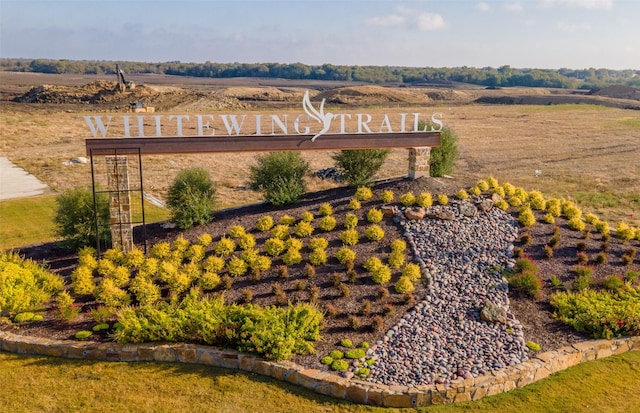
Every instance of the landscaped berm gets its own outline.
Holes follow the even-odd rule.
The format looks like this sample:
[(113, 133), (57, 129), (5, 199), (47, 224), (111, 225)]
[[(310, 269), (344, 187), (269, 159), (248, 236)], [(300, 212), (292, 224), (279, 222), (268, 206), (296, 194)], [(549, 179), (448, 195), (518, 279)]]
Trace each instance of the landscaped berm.
[(294, 383), (327, 395), (365, 404), (406, 407), (472, 400), (524, 386), (575, 364), (640, 348), (640, 229), (623, 224), (611, 225), (592, 214), (583, 214), (579, 205), (489, 178), (471, 184), (443, 178), (398, 179), (375, 183), (371, 189), (342, 187), (303, 195), (294, 208), (262, 204), (215, 212), (212, 222), (181, 231), (158, 224), (147, 224), (148, 253), (142, 245), (127, 254), (111, 249), (98, 256), (92, 247), (70, 256), (51, 243), (2, 254), (0, 262), (0, 350), (74, 358), (131, 361), (152, 360), (188, 362), (246, 370)]

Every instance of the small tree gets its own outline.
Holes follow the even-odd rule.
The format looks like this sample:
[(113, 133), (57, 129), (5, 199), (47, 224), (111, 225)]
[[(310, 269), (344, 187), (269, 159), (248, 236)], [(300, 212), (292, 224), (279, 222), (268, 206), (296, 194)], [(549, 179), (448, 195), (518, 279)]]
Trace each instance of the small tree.
[(309, 165), (298, 152), (275, 152), (265, 155), (256, 157), (259, 165), (250, 167), (250, 188), (253, 190), (263, 192), (266, 200), (277, 206), (293, 203), (296, 203), (299, 199), (306, 191), (306, 184), (303, 178), (309, 169)]
[(361, 150), (343, 150), (338, 154), (333, 157), (335, 164), (341, 175), (350, 186), (357, 187), (369, 187), (372, 183), (375, 175), (381, 167), (391, 151), (388, 149), (365, 149)]
[(458, 158), (459, 152), (457, 145), (457, 138), (450, 128), (445, 127), (441, 132), (441, 138), (440, 147), (432, 147), (430, 154), (430, 176), (435, 177), (443, 176), (449, 174), (454, 171), (455, 163)]
[(211, 221), (211, 213), (213, 210), (215, 202), (215, 188), (208, 172), (202, 168), (196, 167), (183, 170), (177, 176), (169, 189), (167, 201), (167, 205), (171, 214), (171, 218), (179, 228), (184, 229), (190, 228), (196, 225), (202, 225)]
[(56, 234), (64, 239), (65, 246), (70, 249), (77, 250), (85, 246), (95, 245), (97, 239), (105, 243), (110, 240), (110, 228), (105, 224), (109, 222), (109, 203), (106, 194), (96, 194), (96, 199), (98, 226), (96, 235), (96, 214), (94, 210), (94, 204), (93, 191), (87, 188), (73, 188), (58, 195), (56, 199), (57, 209), (53, 220), (56, 226)]

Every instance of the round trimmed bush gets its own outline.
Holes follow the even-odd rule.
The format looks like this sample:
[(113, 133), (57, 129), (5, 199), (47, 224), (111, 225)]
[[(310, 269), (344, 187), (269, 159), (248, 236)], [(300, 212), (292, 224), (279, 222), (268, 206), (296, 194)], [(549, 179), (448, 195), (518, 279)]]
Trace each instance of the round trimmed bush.
[(194, 167), (179, 172), (169, 189), (167, 197), (167, 206), (170, 211), (172, 221), (181, 229), (187, 229), (197, 225), (202, 225), (210, 222), (212, 218), (211, 214), (214, 208), (216, 191), (209, 173), (201, 167)]
[(250, 186), (252, 190), (258, 191), (263, 193), (267, 201), (277, 206), (294, 203), (298, 202), (300, 196), (306, 192), (306, 184), (303, 178), (309, 170), (309, 165), (302, 157), (299, 152), (275, 152), (257, 157), (257, 166), (250, 166)]

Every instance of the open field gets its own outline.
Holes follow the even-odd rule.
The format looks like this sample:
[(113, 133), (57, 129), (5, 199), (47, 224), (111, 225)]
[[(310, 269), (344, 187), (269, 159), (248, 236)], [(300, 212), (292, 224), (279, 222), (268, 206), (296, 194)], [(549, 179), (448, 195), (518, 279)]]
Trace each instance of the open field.
[[(586, 210), (595, 212), (613, 223), (624, 220), (636, 226), (640, 224), (640, 161), (640, 111), (581, 104), (547, 105), (481, 105), (468, 103), (482, 94), (555, 96), (558, 92), (538, 89), (498, 90), (423, 90), (424, 104), (410, 104), (419, 92), (371, 86), (355, 90), (321, 92), (328, 98), (327, 110), (350, 113), (391, 114), (419, 112), (429, 116), (435, 112), (442, 113), (445, 126), (452, 128), (458, 137), (461, 154), (455, 173), (456, 177), (471, 182), (489, 175), (555, 196), (578, 198)], [(113, 104), (27, 104), (1, 101), (0, 125), (2, 136), (0, 152), (57, 191), (62, 191), (73, 186), (90, 184), (90, 169), (88, 165), (63, 164), (72, 158), (85, 155), (84, 139), (91, 135), (82, 115), (122, 115), (124, 110), (114, 111)], [(187, 166), (201, 166), (209, 170), (218, 186), (219, 207), (246, 204), (260, 199), (260, 195), (246, 189), (249, 168), (253, 163), (254, 153), (146, 156), (142, 159), (145, 191), (162, 198), (176, 173)], [(160, 114), (243, 113), (248, 115), (246, 127), (250, 129), (254, 114), (273, 114), (274, 108), (258, 108), (266, 102), (242, 98), (242, 92), (255, 98), (258, 85), (254, 79), (246, 89), (237, 86), (240, 80), (231, 80), (230, 88), (222, 89), (221, 80), (199, 80), (195, 85), (188, 79), (180, 93), (155, 95), (158, 102), (173, 108)], [(289, 109), (279, 108), (277, 113), (293, 118), (301, 112), (300, 97), (304, 89), (296, 84), (289, 88), (268, 87), (272, 96), (279, 93), (293, 98), (280, 97)], [(407, 175), (407, 150), (396, 149), (383, 167), (380, 177)], [(5, 98), (18, 96), (43, 79), (52, 83), (51, 75), (22, 74), (22, 83), (15, 79), (7, 84)], [(332, 166), (331, 151), (303, 152), (313, 171)], [(240, 109), (212, 109), (215, 100), (201, 93), (221, 91), (241, 103)], [(358, 110), (330, 103), (339, 96), (357, 96)], [(332, 187), (332, 182), (309, 178), (311, 190)], [(161, 85), (152, 87), (176, 88), (171, 77), (160, 82), (155, 77), (144, 77)], [(59, 76), (56, 82), (75, 85), (81, 80)], [(381, 94), (393, 102), (382, 106), (379, 98)], [(376, 105), (366, 106), (368, 99)]]

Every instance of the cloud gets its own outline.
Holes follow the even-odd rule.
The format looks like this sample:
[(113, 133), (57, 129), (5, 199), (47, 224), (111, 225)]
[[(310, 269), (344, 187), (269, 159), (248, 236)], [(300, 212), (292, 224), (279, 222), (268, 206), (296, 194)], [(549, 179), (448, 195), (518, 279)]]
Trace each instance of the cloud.
[(442, 16), (438, 14), (428, 13), (421, 13), (418, 17), (418, 27), (420, 31), (430, 31), (443, 29), (447, 27), (447, 25)]
[(389, 27), (397, 26), (401, 25), (406, 21), (405, 17), (398, 15), (393, 14), (386, 16), (379, 16), (370, 18), (365, 20), (365, 24), (372, 26)]
[(523, 5), (519, 2), (510, 2), (504, 4), (504, 9), (510, 12), (522, 12), (524, 9)]
[(557, 6), (571, 8), (581, 8), (591, 10), (608, 10), (612, 9), (613, 5), (613, 0), (541, 0), (541, 5), (544, 7), (555, 7)]
[(475, 5), (475, 7), (476, 9), (483, 12), (487, 12), (487, 11), (491, 10), (491, 6), (487, 3), (483, 2), (480, 2)]
[(397, 5), (395, 13), (384, 16), (375, 16), (364, 20), (364, 23), (369, 26), (388, 27), (406, 26), (415, 27), (421, 31), (431, 31), (444, 29), (448, 26), (441, 14), (424, 12), (401, 5)]
[(556, 27), (561, 31), (567, 33), (586, 32), (591, 30), (591, 25), (587, 23), (578, 24), (574, 24), (563, 22), (557, 22)]

